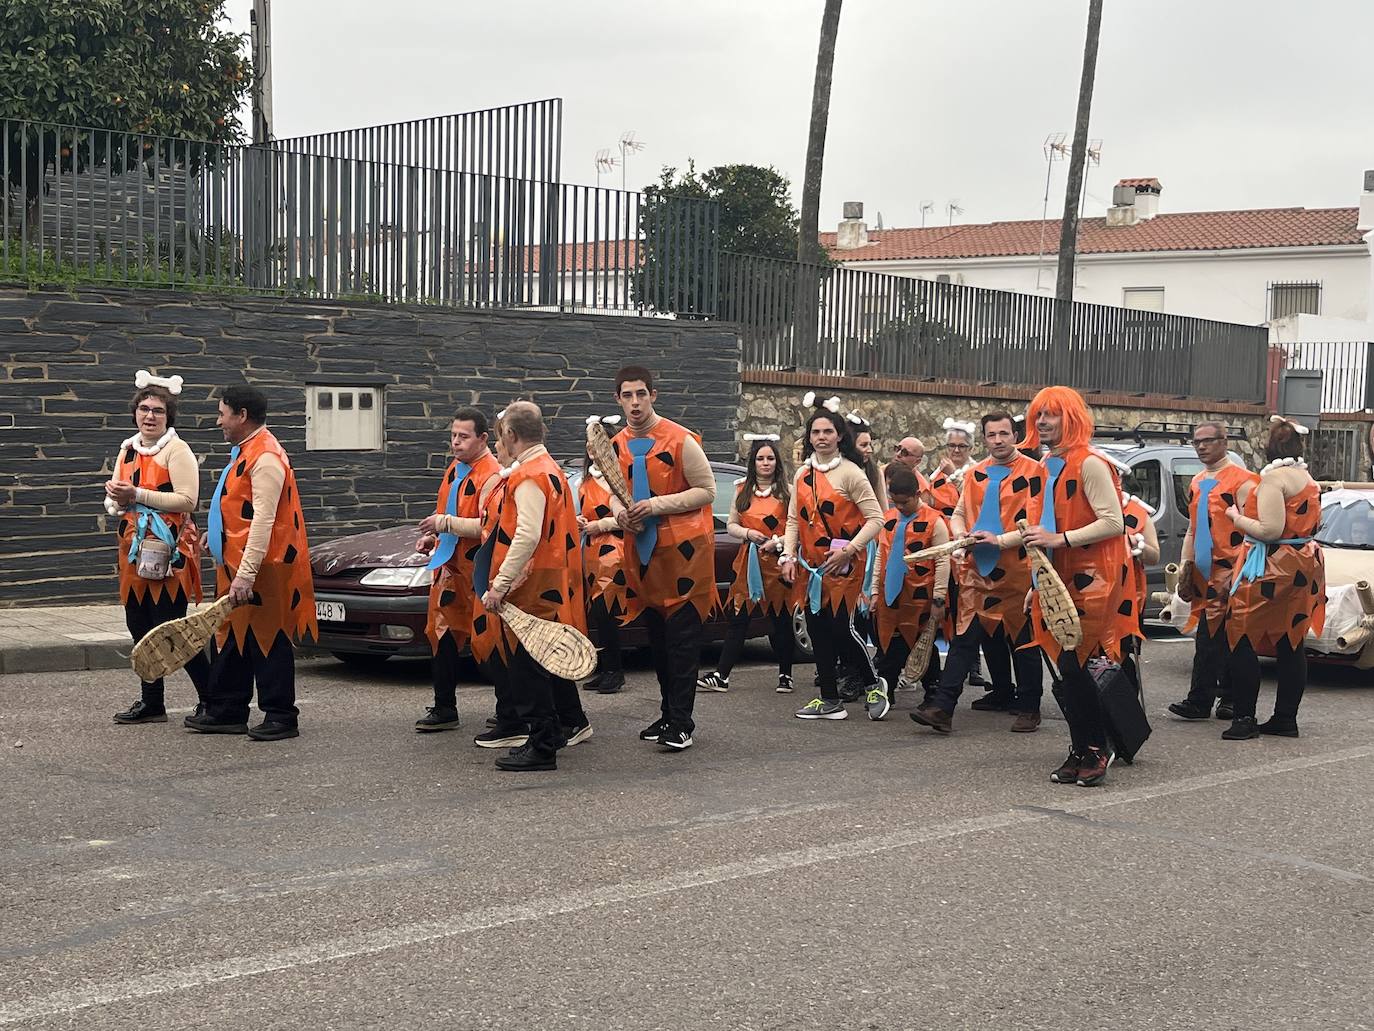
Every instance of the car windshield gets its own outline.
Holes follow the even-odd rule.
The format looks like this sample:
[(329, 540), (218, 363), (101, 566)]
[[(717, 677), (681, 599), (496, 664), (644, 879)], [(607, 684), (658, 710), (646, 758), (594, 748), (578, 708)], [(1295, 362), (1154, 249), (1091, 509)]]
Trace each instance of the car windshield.
[(1324, 508), (1316, 539), (1325, 546), (1363, 550), (1374, 550), (1374, 503), (1361, 499), (1349, 504), (1329, 503)]

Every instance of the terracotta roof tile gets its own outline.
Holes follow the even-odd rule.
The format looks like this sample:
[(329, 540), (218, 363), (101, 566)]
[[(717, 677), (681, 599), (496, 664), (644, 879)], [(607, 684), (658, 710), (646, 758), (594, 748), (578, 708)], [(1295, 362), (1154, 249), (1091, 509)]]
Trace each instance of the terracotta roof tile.
[[(1094, 254), (1345, 245), (1362, 243), (1362, 236), (1357, 229), (1358, 207), (1310, 209), (1288, 208), (1162, 214), (1130, 226), (1108, 227), (1105, 218), (1086, 218), (1080, 223), (1079, 254)], [(843, 262), (912, 259), (946, 259), (1034, 255), (1040, 253), (1042, 241), (1047, 254), (1057, 251), (1061, 220), (1051, 219), (921, 228), (869, 230), (867, 247), (842, 250), (835, 248), (835, 233), (820, 233), (821, 243), (835, 260)]]

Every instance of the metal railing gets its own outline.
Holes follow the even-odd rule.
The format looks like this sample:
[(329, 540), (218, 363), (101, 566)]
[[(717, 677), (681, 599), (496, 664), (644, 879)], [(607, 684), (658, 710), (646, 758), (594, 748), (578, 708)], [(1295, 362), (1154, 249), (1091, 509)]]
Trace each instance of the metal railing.
[(0, 233), (0, 277), (24, 280), (68, 280), (221, 288), (284, 294), (481, 307), (516, 307), (714, 315), (717, 207), (714, 202), (471, 172), (289, 151), (276, 147), (245, 147), (27, 122), (0, 122), (0, 181), (6, 184)]
[(1068, 349), (1053, 346), (1053, 324), (1060, 306), (1053, 298), (949, 284), (848, 268), (805, 265), (789, 261), (728, 254), (722, 255), (721, 317), (740, 323), (745, 366), (853, 375), (1028, 385), (1063, 384), (1086, 390), (1263, 402), (1266, 383), (1267, 331), (1262, 328), (1078, 302), (1067, 306), (1072, 325)]
[(1351, 413), (1374, 410), (1374, 342), (1354, 341), (1315, 341), (1311, 342), (1292, 342), (1275, 345), (1283, 354), (1283, 365), (1291, 369), (1306, 369), (1319, 370), (1323, 373), (1321, 406), (1323, 414)]
[(475, 111), (275, 140), (271, 147), (283, 151), (442, 170), (471, 172), (507, 178), (560, 182), (562, 102), (561, 97)]

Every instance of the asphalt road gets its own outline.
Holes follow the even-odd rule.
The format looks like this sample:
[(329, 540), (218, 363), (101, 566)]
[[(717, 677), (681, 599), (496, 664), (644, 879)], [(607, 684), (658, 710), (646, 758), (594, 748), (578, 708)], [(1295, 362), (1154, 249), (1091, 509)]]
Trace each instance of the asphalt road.
[[(429, 693), (423, 668), (398, 666), (373, 680), (326, 659), (301, 664), (302, 738), (280, 744), (193, 735), (178, 724), (116, 727), (108, 717), (135, 695), (131, 676), (117, 672), (0, 677), (0, 1025), (39, 1028), (494, 1028), (509, 1029), (770, 1028), (1374, 1028), (1374, 690), (1349, 677), (1319, 677), (1304, 703), (1301, 739), (1222, 743), (1219, 723), (1183, 724), (1162, 717), (1164, 704), (1182, 695), (1190, 645), (1161, 641), (1148, 646), (1148, 687), (1156, 731), (1136, 767), (1115, 769), (1102, 789), (1052, 786), (1046, 777), (1067, 750), (1064, 723), (1048, 719), (1037, 735), (1009, 735), (1005, 716), (959, 710), (954, 736), (938, 739), (906, 718), (915, 700), (905, 693), (889, 720), (807, 724), (789, 716), (806, 695), (777, 696), (766, 666), (738, 670), (730, 694), (699, 696), (697, 747), (669, 755), (634, 739), (658, 705), (648, 673), (636, 672), (625, 695), (588, 698), (596, 736), (564, 753), (556, 774), (500, 774), (469, 739), (489, 712), (490, 696), (476, 685), (459, 693), (467, 730), (423, 737), (409, 732)], [(185, 706), (190, 686), (179, 677), (169, 694)]]

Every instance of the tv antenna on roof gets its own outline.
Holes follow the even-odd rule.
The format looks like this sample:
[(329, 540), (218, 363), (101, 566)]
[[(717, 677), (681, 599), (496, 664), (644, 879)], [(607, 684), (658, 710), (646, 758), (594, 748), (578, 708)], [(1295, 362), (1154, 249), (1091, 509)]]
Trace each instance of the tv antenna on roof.
[(611, 155), (609, 148), (603, 148), (595, 155), (595, 165), (597, 176), (597, 185), (600, 189), (602, 174), (612, 171), (614, 167), (620, 163), (619, 159)]
[(953, 217), (963, 214), (965, 210), (960, 204), (958, 199), (952, 199), (945, 204), (949, 219), (948, 225), (952, 226)]
[(627, 161), (629, 154), (645, 149), (646, 144), (635, 139), (635, 130), (630, 130), (623, 133), (618, 142), (620, 153), (620, 161), (622, 172), (622, 190), (626, 189), (626, 175)]
[(1037, 275), (1036, 290), (1041, 289), (1041, 273), (1045, 250), (1045, 233), (1053, 163), (1067, 159), (1072, 147), (1066, 143), (1067, 133), (1061, 132), (1048, 134), (1043, 145), (1043, 151), (1047, 165), (1046, 181), (1040, 228), (1040, 238), (1037, 265)]
[(934, 204), (933, 200), (923, 200), (920, 202), (921, 224), (923, 229), (926, 223), (926, 216), (934, 210)]

